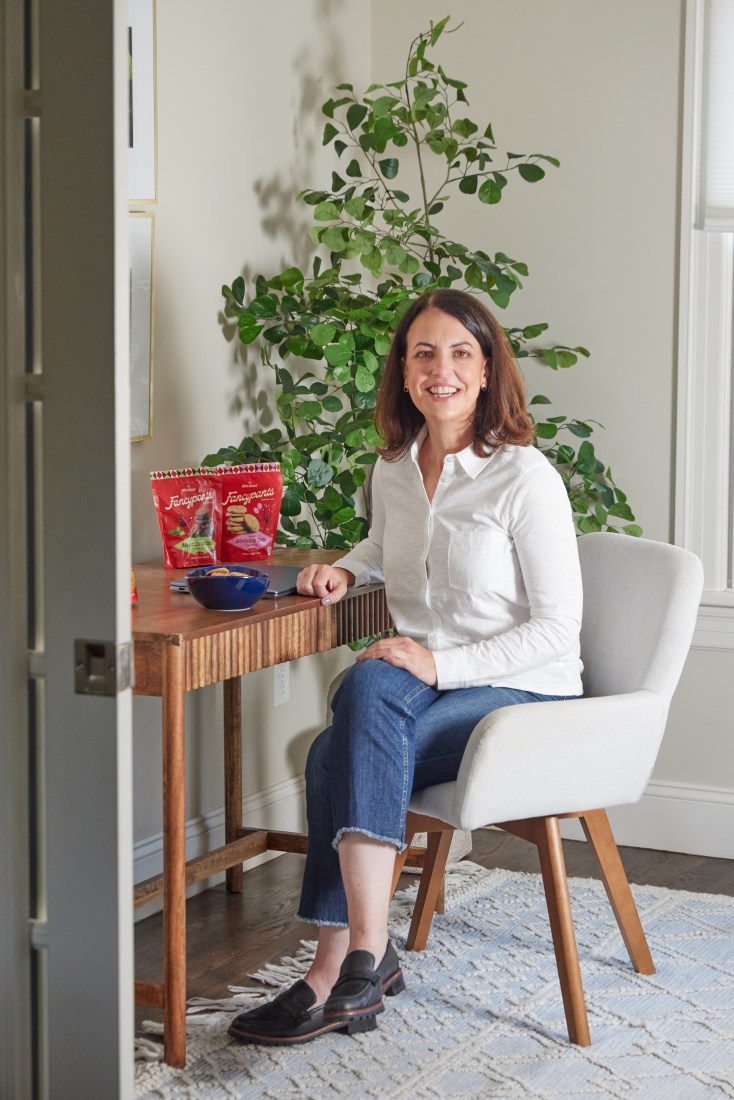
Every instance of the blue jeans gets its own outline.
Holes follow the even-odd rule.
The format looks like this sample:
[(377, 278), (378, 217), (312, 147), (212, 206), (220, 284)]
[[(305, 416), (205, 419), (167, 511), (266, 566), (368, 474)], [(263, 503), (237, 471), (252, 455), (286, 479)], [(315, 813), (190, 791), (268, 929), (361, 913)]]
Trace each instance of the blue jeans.
[(456, 779), (466, 745), (476, 724), (491, 711), (513, 704), (543, 701), (556, 698), (517, 689), (487, 686), (441, 691), (427, 685), (408, 672), (376, 659), (355, 664), (339, 686), (332, 703), (333, 723), (316, 738), (310, 750), (305, 771), (309, 844), (297, 919), (320, 925), (348, 926), (347, 905), (336, 848), (344, 832), (356, 832), (393, 845), (398, 852), (405, 847), (405, 820), (411, 792)]

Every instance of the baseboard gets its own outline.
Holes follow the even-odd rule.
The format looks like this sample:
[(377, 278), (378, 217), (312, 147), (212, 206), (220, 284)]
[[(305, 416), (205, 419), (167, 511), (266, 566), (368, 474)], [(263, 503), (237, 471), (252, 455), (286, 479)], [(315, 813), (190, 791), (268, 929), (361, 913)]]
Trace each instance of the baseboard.
[[(275, 785), (253, 795), (244, 797), (244, 824), (248, 826), (262, 826), (270, 829), (301, 832), (305, 831), (305, 779), (301, 776)], [(222, 807), (192, 819), (186, 823), (186, 847), (187, 859), (192, 859), (222, 845), (224, 841), (224, 811)], [(134, 846), (134, 879), (136, 883), (161, 874), (163, 861), (162, 853), (163, 837), (162, 832), (137, 841)], [(223, 880), (223, 873), (189, 887), (187, 895), (192, 896)], [(271, 852), (249, 859), (246, 867), (250, 869), (283, 853)], [(155, 903), (136, 912), (136, 919), (142, 919), (160, 910), (161, 904)]]
[[(664, 781), (653, 781), (648, 786), (641, 800), (636, 804), (608, 809), (608, 814), (617, 844), (729, 859), (734, 858), (734, 790), (707, 786), (678, 784)], [(561, 834), (568, 839), (583, 839), (583, 833), (578, 822), (572, 819), (561, 822)]]

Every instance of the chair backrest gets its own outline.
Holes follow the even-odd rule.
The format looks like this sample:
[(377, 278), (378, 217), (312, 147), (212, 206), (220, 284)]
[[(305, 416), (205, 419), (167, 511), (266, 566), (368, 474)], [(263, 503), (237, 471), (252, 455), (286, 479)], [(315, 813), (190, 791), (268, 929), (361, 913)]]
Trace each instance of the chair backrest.
[(581, 636), (581, 654), (584, 665), (583, 679), (585, 695), (596, 696), (624, 693), (642, 689), (654, 691), (669, 702), (678, 681), (691, 642), (703, 584), (703, 571), (699, 559), (688, 551), (663, 543), (612, 533), (582, 535), (578, 542), (584, 589), (584, 606)]

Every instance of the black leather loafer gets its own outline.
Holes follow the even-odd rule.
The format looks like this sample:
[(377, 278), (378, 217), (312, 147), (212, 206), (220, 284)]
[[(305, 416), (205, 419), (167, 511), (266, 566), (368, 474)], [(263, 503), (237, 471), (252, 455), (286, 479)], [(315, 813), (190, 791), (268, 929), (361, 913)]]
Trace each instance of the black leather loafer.
[(344, 1026), (336, 1021), (326, 1021), (324, 1017), (324, 1005), (315, 1006), (316, 994), (305, 981), (301, 980), (280, 993), (270, 1002), (240, 1014), (234, 1019), (228, 1030), (228, 1034), (240, 1042), (270, 1045), (290, 1045), (309, 1041), (325, 1033)]
[(324, 1006), (324, 1023), (344, 1026), (349, 1033), (371, 1030), (376, 1027), (376, 1016), (384, 1010), (383, 995), (393, 996), (405, 990), (405, 984), (397, 954), (390, 941), (380, 965), (375, 968), (375, 957), (367, 951), (356, 950), (348, 954), (340, 970), (340, 974)]

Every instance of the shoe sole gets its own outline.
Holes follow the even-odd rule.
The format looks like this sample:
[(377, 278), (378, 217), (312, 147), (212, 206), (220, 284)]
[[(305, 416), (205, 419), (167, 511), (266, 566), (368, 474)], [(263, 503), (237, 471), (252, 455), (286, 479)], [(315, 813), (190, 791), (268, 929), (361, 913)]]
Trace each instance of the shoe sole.
[(277, 1046), (296, 1045), (307, 1042), (333, 1030), (337, 1030), (341, 1025), (337, 1023), (330, 1022), (315, 1030), (298, 1036), (287, 1036), (277, 1037), (243, 1031), (232, 1028), (228, 1028), (228, 1034), (233, 1038), (239, 1041), (258, 1045)]

